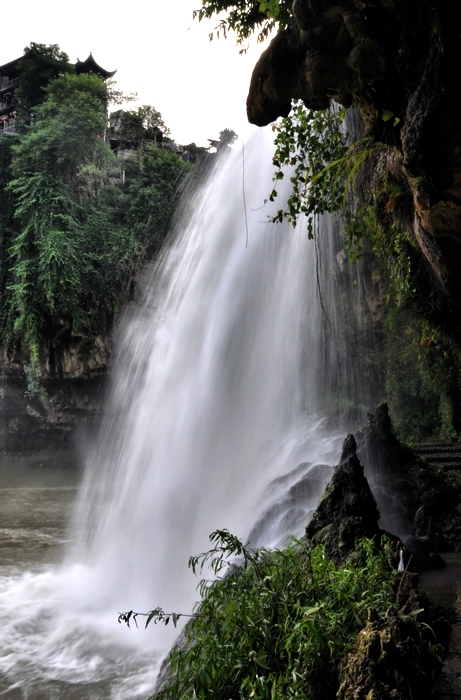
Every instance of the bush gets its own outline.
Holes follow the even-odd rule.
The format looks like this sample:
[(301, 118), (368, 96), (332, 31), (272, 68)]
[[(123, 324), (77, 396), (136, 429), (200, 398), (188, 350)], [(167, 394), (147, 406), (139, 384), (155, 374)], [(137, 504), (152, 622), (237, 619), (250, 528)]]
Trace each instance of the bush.
[[(366, 623), (369, 606), (383, 614), (392, 602), (394, 581), (390, 564), (383, 552), (377, 550), (373, 542), (368, 539), (360, 542), (353, 562), (340, 566), (326, 558), (323, 546), (308, 550), (300, 541), (294, 540), (283, 550), (248, 550), (235, 538), (226, 531), (217, 531), (209, 537), (216, 545), (211, 552), (191, 559), (190, 564), (194, 570), (210, 559), (215, 571), (221, 569), (228, 553), (237, 553), (243, 557), (243, 565), (226, 567), (226, 574), (213, 582), (202, 581), (200, 585), (202, 600), (196, 607), (194, 616), (185, 629), (185, 643), (174, 648), (169, 657), (169, 675), (155, 696), (159, 699), (214, 698), (225, 700), (232, 698), (333, 698), (338, 686), (339, 661), (354, 643), (358, 632)], [(170, 617), (158, 609), (149, 614), (147, 625), (151, 620), (167, 622)], [(120, 619), (130, 622), (133, 612), (122, 615)], [(172, 618), (175, 624), (179, 616)]]

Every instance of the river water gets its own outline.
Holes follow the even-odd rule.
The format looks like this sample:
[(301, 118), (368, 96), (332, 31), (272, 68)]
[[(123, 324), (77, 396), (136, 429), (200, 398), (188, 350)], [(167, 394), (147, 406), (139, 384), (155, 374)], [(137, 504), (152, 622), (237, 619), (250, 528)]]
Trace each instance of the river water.
[[(144, 286), (143, 303), (122, 322), (112, 389), (108, 398), (105, 427), (89, 452), (81, 485), (73, 473), (7, 469), (2, 476), (0, 614), (0, 697), (22, 700), (136, 700), (150, 696), (159, 665), (175, 636), (175, 630), (152, 625), (146, 631), (117, 624), (117, 613), (133, 609), (143, 612), (159, 605), (167, 611), (190, 612), (197, 597), (197, 581), (186, 567), (189, 556), (208, 550), (208, 534), (223, 527), (255, 545), (279, 546), (289, 534), (301, 534), (338, 458), (345, 427), (325, 420), (328, 405), (355, 400), (349, 389), (355, 385), (346, 361), (344, 327), (350, 327), (358, 283), (351, 272), (344, 311), (337, 311), (334, 282), (344, 267), (329, 221), (325, 221), (322, 252), (308, 239), (302, 221), (298, 228), (268, 224), (269, 208), (260, 209), (272, 186), (271, 133), (261, 131), (245, 147), (245, 168), (238, 148), (222, 162), (211, 182), (187, 204), (164, 256)], [(290, 182), (280, 185), (282, 202)]]
[(0, 697), (12, 700), (100, 700), (106, 698), (146, 698), (152, 689), (156, 673), (155, 651), (145, 638), (118, 627), (116, 614), (107, 619), (97, 613), (94, 619), (92, 605), (83, 605), (79, 594), (88, 582), (88, 571), (79, 567), (63, 567), (62, 562), (72, 543), (72, 533), (69, 529), (69, 520), (78, 492), (81, 476), (78, 472), (65, 469), (29, 468), (13, 463), (0, 467), (0, 590), (1, 612), (0, 653)]
[(2, 578), (17, 575), (25, 571), (33, 571), (38, 572), (62, 560), (63, 552), (68, 542), (68, 517), (75, 501), (81, 477), (75, 471), (55, 469), (29, 468), (12, 462), (9, 467), (4, 466), (0, 468), (0, 574)]

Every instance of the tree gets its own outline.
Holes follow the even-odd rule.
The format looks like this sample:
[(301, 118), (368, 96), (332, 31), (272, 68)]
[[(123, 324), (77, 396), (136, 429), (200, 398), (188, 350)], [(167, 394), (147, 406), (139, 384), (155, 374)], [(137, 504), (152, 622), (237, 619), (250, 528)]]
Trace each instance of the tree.
[(19, 84), (16, 92), (20, 110), (27, 113), (42, 103), (46, 98), (45, 87), (53, 80), (64, 74), (75, 72), (75, 67), (69, 61), (68, 55), (60, 49), (59, 45), (55, 44), (51, 45), (40, 44), (32, 42), (29, 47), (24, 47), (24, 54), (18, 65)]
[(238, 136), (233, 130), (228, 128), (225, 128), (219, 132), (219, 138), (221, 143), (230, 146), (237, 140)]
[(168, 138), (171, 133), (169, 128), (165, 125), (161, 113), (152, 106), (148, 105), (143, 105), (134, 110), (124, 111), (122, 118), (120, 130), (117, 134), (121, 139), (138, 143), (143, 139), (156, 140), (160, 140), (159, 136)]
[(40, 152), (42, 157), (52, 158), (51, 168), (65, 180), (75, 195), (80, 196), (81, 178), (88, 166), (96, 167), (102, 172), (107, 170), (108, 162), (112, 157), (109, 146), (104, 142), (103, 137), (107, 122), (107, 106), (109, 98), (106, 83), (96, 75), (64, 75), (53, 82), (46, 91), (46, 101), (37, 112), (37, 126), (32, 130), (30, 140), (27, 135), (20, 143), (18, 148), (24, 163), (27, 158), (36, 159)]
[[(31, 366), (36, 369), (41, 357), (43, 333), (50, 315), (58, 313), (70, 315), (76, 327), (83, 322), (83, 311), (79, 302), (82, 285), (82, 277), (87, 264), (86, 251), (82, 250), (82, 203), (88, 194), (88, 174), (98, 181), (102, 181), (113, 158), (110, 149), (101, 137), (106, 123), (107, 92), (104, 82), (96, 76), (65, 74), (52, 82), (45, 90), (45, 102), (36, 109), (36, 123), (13, 146), (12, 180), (8, 186), (15, 199), (15, 216), (17, 229), (11, 240), (10, 254), (11, 260), (9, 288), (12, 292), (11, 302), (14, 334), (22, 336), (29, 350)], [(92, 195), (97, 195), (97, 188), (93, 188)]]
[(160, 132), (166, 137), (170, 137), (171, 133), (169, 128), (164, 123), (161, 113), (152, 106), (148, 105), (143, 105), (138, 108), (138, 113), (142, 121), (143, 126), (148, 135)]

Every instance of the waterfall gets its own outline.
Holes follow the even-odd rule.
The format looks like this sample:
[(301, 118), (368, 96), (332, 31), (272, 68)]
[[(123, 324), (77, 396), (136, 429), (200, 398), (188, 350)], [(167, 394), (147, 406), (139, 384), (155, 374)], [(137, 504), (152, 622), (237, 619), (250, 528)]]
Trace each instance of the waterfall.
[[(290, 534), (300, 534), (338, 458), (344, 426), (326, 424), (325, 411), (349, 398), (357, 402), (353, 371), (346, 364), (344, 325), (350, 330), (353, 316), (360, 317), (355, 273), (344, 268), (333, 222), (325, 220), (321, 234), (323, 249), (307, 238), (305, 225), (274, 225), (268, 221), (286, 197), (289, 178), (280, 185), (279, 203), (262, 205), (271, 188), (271, 133), (259, 130), (245, 146), (245, 173), (239, 146), (220, 160), (212, 178), (185, 206), (163, 254), (141, 286), (142, 302), (121, 322), (113, 382), (107, 402), (107, 414), (99, 439), (90, 451), (72, 525), (73, 544), (62, 566), (1, 584), (0, 612), (7, 625), (10, 656), (0, 656), (0, 671), (19, 682), (19, 687), (41, 689), (40, 697), (53, 698), (51, 687), (59, 687), (67, 698), (146, 698), (153, 686), (156, 665), (173, 639), (168, 627), (131, 630), (117, 625), (117, 613), (128, 609), (147, 610), (156, 607), (188, 613), (196, 599), (196, 581), (187, 567), (188, 557), (208, 549), (208, 533), (223, 527), (256, 545), (277, 546)], [(347, 297), (347, 315), (335, 309), (335, 294)]]

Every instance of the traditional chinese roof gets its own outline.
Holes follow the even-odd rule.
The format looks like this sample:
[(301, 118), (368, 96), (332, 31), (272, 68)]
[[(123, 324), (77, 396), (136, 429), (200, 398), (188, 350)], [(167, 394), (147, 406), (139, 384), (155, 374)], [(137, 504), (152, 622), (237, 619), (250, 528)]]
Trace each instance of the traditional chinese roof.
[(106, 70), (97, 64), (93, 57), (92, 52), (90, 52), (89, 57), (84, 61), (80, 61), (78, 58), (75, 66), (77, 74), (86, 73), (92, 73), (96, 74), (105, 79), (112, 77), (117, 71), (115, 70), (111, 72)]

